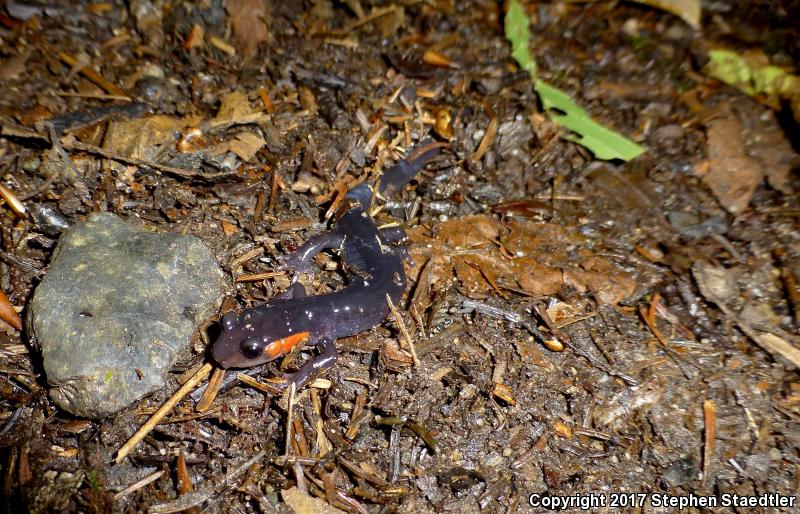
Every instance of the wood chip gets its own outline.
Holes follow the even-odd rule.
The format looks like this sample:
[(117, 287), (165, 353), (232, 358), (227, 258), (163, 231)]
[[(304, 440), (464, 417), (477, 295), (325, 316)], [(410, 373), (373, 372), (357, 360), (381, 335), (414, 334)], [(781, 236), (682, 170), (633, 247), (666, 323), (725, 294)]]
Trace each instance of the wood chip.
[(22, 321), (19, 315), (7, 296), (0, 289), (0, 318), (19, 331), (22, 331)]
[(498, 383), (494, 384), (493, 394), (495, 397), (509, 405), (513, 406), (517, 404), (516, 400), (514, 399), (513, 394), (510, 388), (504, 384)]
[(556, 434), (564, 438), (571, 439), (573, 436), (573, 432), (570, 426), (560, 421), (556, 421), (554, 427)]
[(0, 184), (0, 195), (6, 202), (13, 212), (20, 218), (24, 218), (26, 214), (26, 208), (23, 202), (8, 188), (2, 184)]
[(215, 368), (204, 393), (194, 409), (198, 412), (206, 412), (212, 405), (223, 383), (223, 381), (226, 371), (220, 368)]
[(236, 49), (230, 44), (224, 40), (216, 36), (211, 35), (209, 39), (210, 44), (216, 48), (230, 56), (234, 56), (236, 53)]

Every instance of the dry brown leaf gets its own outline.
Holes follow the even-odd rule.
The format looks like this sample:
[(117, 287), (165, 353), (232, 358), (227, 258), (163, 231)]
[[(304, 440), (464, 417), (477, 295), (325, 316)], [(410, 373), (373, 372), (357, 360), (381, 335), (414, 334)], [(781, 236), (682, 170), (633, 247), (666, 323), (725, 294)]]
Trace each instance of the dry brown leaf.
[[(106, 133), (103, 148), (119, 155), (136, 159), (151, 160), (157, 160), (164, 150), (173, 148), (177, 142), (181, 131), (188, 122), (185, 120), (164, 115), (154, 115), (130, 120), (112, 121)], [(117, 169), (122, 173), (127, 165), (111, 161), (111, 167)]]
[(30, 51), (24, 51), (0, 62), (0, 82), (15, 80), (19, 78), (25, 71), (27, 62), (30, 56)]
[(564, 281), (563, 276), (563, 272), (558, 268), (542, 264), (531, 258), (526, 257), (514, 260), (514, 271), (517, 283), (520, 288), (535, 296), (545, 296), (557, 293), (561, 288)]
[(504, 245), (514, 256), (527, 257), (535, 256), (537, 261), (555, 265), (567, 262), (569, 258), (569, 248), (581, 245), (587, 239), (578, 232), (565, 226), (549, 223), (539, 223), (522, 219), (509, 222), (510, 233), (503, 240)]
[(262, 147), (266, 144), (265, 140), (255, 133), (249, 132), (237, 134), (235, 138), (229, 141), (229, 149), (245, 162), (249, 162)]
[(245, 58), (252, 57), (256, 52), (258, 45), (263, 42), (268, 41), (270, 36), (268, 22), (270, 17), (268, 0), (226, 0), (226, 9), (229, 14), (234, 44), (239, 54)]
[(233, 120), (245, 117), (252, 113), (253, 111), (246, 93), (239, 91), (232, 91), (222, 96), (217, 114), (215, 120)]
[(572, 287), (581, 292), (589, 292), (593, 293), (598, 303), (614, 305), (633, 293), (636, 287), (636, 282), (620, 271), (613, 273), (608, 273), (570, 269), (564, 269), (563, 274), (564, 280), (564, 284)]
[(633, 0), (639, 3), (652, 6), (670, 13), (679, 17), (696, 30), (700, 28), (701, 10), (701, 4), (700, 0)]
[(707, 144), (709, 159), (709, 171), (702, 177), (702, 181), (709, 187), (722, 206), (733, 214), (739, 214), (745, 210), (753, 193), (763, 178), (762, 168), (758, 162), (746, 154), (741, 138), (742, 126), (739, 120), (732, 116), (728, 116), (713, 119), (709, 123), (707, 129)]
[(471, 215), (448, 221), (443, 223), (439, 226), (436, 239), (442, 244), (446, 245), (452, 248), (473, 248), (486, 245), (487, 243), (497, 239), (503, 229), (502, 224), (497, 220), (488, 216), (480, 215)]
[(258, 123), (266, 121), (267, 117), (266, 113), (252, 108), (247, 94), (240, 91), (233, 91), (224, 95), (221, 99), (220, 107), (215, 118), (210, 124), (211, 127), (216, 127), (240, 124)]
[(773, 112), (767, 111), (758, 117), (757, 135), (754, 139), (757, 143), (748, 146), (748, 153), (762, 163), (764, 171), (770, 186), (786, 194), (790, 194), (792, 190), (789, 184), (789, 180), (792, 169), (800, 164), (798, 157), (786, 135), (776, 119)]
[[(433, 284), (450, 278), (449, 272), (455, 275), (462, 293), (473, 298), (484, 298), (492, 293), (502, 296), (507, 288), (516, 288), (535, 296), (555, 295), (566, 283), (580, 291), (591, 291), (600, 303), (615, 304), (633, 293), (637, 283), (607, 259), (595, 256), (581, 244), (586, 239), (574, 229), (553, 224), (538, 224), (528, 220), (512, 221), (506, 226), (495, 218), (483, 214), (447, 221), (440, 225), (435, 238), (431, 239), (416, 230), (409, 231), (410, 238), (416, 245), (412, 250), (412, 255), (432, 256), (438, 260), (436, 268), (430, 268), (430, 261), (417, 262), (424, 270), (419, 276), (419, 284), (414, 296), (414, 305), (421, 306), (431, 294)], [(573, 263), (575, 254), (586, 256), (581, 264), (584, 269), (577, 269)]]

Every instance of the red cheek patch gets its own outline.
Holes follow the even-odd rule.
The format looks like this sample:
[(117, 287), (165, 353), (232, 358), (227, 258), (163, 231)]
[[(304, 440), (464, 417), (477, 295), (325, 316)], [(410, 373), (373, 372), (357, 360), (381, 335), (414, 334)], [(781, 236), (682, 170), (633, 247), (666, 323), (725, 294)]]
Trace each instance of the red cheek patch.
[(267, 346), (264, 351), (264, 354), (271, 360), (288, 353), (298, 345), (304, 343), (309, 337), (309, 332), (300, 332), (274, 341)]

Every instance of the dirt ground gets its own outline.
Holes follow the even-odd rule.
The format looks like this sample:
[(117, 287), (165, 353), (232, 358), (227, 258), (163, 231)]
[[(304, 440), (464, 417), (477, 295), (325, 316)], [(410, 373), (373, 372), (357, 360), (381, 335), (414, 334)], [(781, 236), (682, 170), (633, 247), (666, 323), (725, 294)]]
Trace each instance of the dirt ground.
[[(767, 1), (707, 2), (699, 31), (672, 14), (631, 2), (525, 2), (531, 21), (531, 51), (545, 80), (565, 90), (598, 121), (645, 146), (646, 153), (629, 162), (603, 162), (572, 141), (543, 113), (527, 73), (518, 70), (503, 32), (504, 4), (495, 1), (303, 2), (162, 0), (100, 3), (6, 2), (0, 13), (0, 179), (33, 213), (38, 205), (71, 223), (104, 210), (158, 229), (196, 235), (209, 246), (232, 281), (222, 311), (259, 303), (288, 286), (290, 276), (274, 272), (276, 260), (325, 228), (325, 213), (354, 181), (374, 177), (423, 137), (450, 143), (399, 197), (389, 199), (375, 218), (407, 225), (410, 237), (409, 289), (396, 318), (360, 335), (338, 341), (339, 363), (312, 386), (277, 399), (245, 384), (222, 393), (205, 413), (186, 399), (118, 465), (113, 456), (122, 445), (208, 356), (200, 333), (171, 374), (171, 386), (104, 421), (79, 419), (59, 410), (49, 399), (40, 359), (22, 332), (5, 325), (0, 332), (0, 503), (6, 511), (161, 512), (542, 512), (529, 495), (603, 501), (599, 511), (673, 512), (678, 498), (721, 502), (725, 494), (770, 498), (796, 495), (800, 478), (800, 377), (797, 373), (800, 318), (800, 231), (798, 227), (798, 127), (788, 102), (772, 105), (704, 75), (709, 47), (757, 50), (788, 71), (798, 69), (800, 3)], [(56, 241), (51, 220), (16, 214), (6, 200), (0, 221), (0, 285), (14, 306), (25, 306), (46, 270)], [(344, 286), (338, 258), (329, 252), (306, 284), (315, 295)], [(717, 504), (714, 512), (754, 510)]]

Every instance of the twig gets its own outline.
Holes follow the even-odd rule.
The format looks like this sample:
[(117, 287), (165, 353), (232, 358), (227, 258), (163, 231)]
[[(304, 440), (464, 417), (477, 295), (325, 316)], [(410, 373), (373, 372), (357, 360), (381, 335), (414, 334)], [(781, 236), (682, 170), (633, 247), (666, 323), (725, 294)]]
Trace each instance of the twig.
[(291, 453), (291, 446), (293, 423), (293, 413), (296, 390), (296, 386), (295, 382), (291, 382), (289, 385), (288, 409), (286, 425), (286, 438), (285, 451), (284, 456), (288, 459)]
[(346, 34), (357, 28), (370, 22), (378, 18), (391, 13), (398, 9), (398, 6), (394, 5), (388, 5), (390, 6), (379, 8), (374, 8), (371, 13), (353, 22), (345, 29), (341, 31), (341, 32)]
[(130, 452), (182, 399), (202, 380), (210, 373), (213, 367), (212, 363), (206, 363), (196, 374), (179, 388), (151, 417), (119, 450), (115, 459), (115, 463), (120, 463)]
[(704, 485), (708, 477), (710, 467), (713, 457), (715, 448), (716, 428), (716, 423), (717, 419), (716, 412), (716, 407), (713, 400), (706, 400), (703, 405), (704, 419), (705, 428), (704, 441), (703, 474), (701, 483)]
[(235, 170), (209, 174), (205, 174), (197, 171), (165, 165), (149, 160), (125, 156), (96, 146), (83, 143), (77, 141), (73, 141), (62, 146), (66, 149), (73, 149), (95, 154), (99, 155), (106, 158), (124, 163), (151, 168), (183, 177), (193, 177), (212, 178), (236, 174)]
[(133, 484), (114, 495), (113, 500), (115, 501), (157, 480), (165, 474), (164, 470), (160, 470), (153, 473)]
[(479, 161), (490, 148), (496, 137), (499, 126), (499, 119), (491, 109), (487, 103), (484, 104), (484, 109), (490, 118), (489, 123), (481, 140), (477, 149), (473, 154), (469, 156), (469, 161)]
[[(78, 72), (108, 93), (119, 97), (123, 97), (129, 101), (132, 99), (120, 88), (107, 80), (94, 70), (87, 66), (79, 69)], [(58, 58), (71, 67), (75, 67), (78, 63), (77, 59), (65, 52), (58, 52)]]
[[(103, 148), (73, 140), (60, 145), (62, 149), (82, 151), (127, 164), (150, 168), (188, 178), (196, 177), (207, 178), (213, 178), (235, 174), (237, 171), (229, 171), (207, 174), (198, 171), (161, 164), (150, 160), (125, 156)], [(47, 142), (51, 142), (51, 137), (28, 128), (9, 124), (3, 124), (0, 130), (0, 135), (19, 137)]]
[(267, 383), (261, 382), (254, 378), (250, 376), (243, 373), (237, 373), (237, 379), (251, 387), (264, 393), (273, 396), (278, 396), (282, 393), (280, 389), (272, 386)]
[[(57, 155), (60, 160), (69, 167), (75, 176), (79, 176), (80, 173), (69, 155), (63, 148), (60, 142), (53, 123), (50, 122), (46, 124), (51, 145), (51, 156)], [(53, 184), (60, 174), (60, 166), (54, 166), (50, 173), (41, 184), (40, 184), (32, 191), (22, 196), (23, 201), (34, 197), (46, 190)]]
[(639, 309), (640, 314), (648, 327), (654, 335), (661, 347), (667, 355), (680, 370), (686, 379), (691, 380), (693, 377), (686, 369), (681, 360), (668, 345), (670, 343), (657, 327), (655, 320), (655, 313), (661, 296), (656, 293), (651, 302), (649, 309), (645, 308), (642, 304)]
[(56, 94), (63, 97), (86, 98), (102, 100), (123, 101), (131, 102), (133, 100), (131, 98), (125, 95), (103, 94), (81, 93), (61, 92), (57, 92)]
[(393, 303), (388, 293), (386, 299), (391, 312), (393, 315), (399, 330), (401, 332), (411, 354), (415, 367), (420, 367), (420, 362), (416, 353), (416, 349), (412, 339), (398, 310)]
[(266, 452), (262, 450), (258, 452), (248, 459), (239, 465), (231, 469), (219, 484), (204, 487), (196, 492), (183, 494), (178, 499), (168, 502), (151, 506), (147, 511), (152, 514), (166, 514), (184, 511), (192, 507), (199, 505), (213, 497), (216, 494), (221, 494), (226, 489), (230, 487), (235, 480), (253, 465), (257, 463), (264, 458)]

